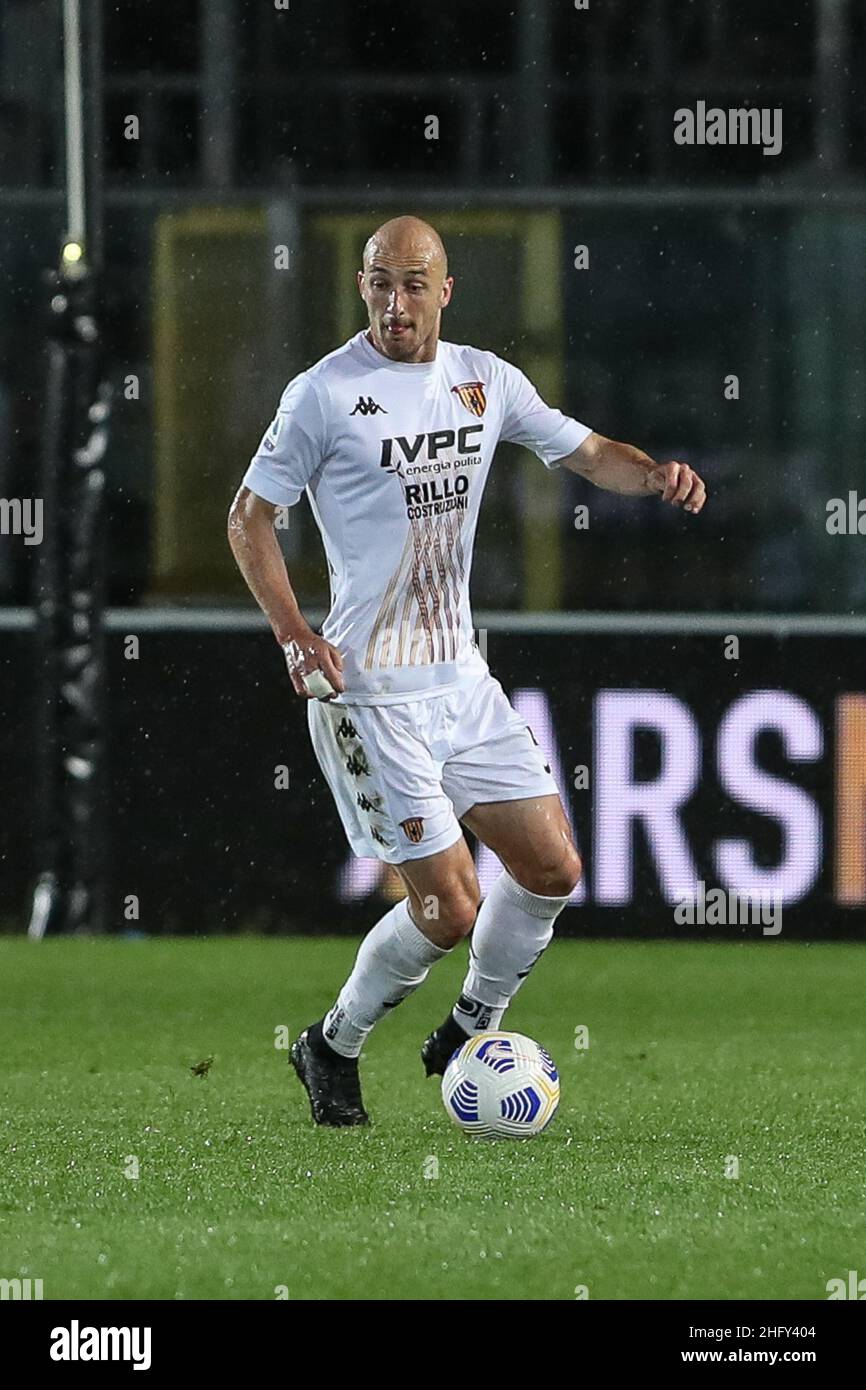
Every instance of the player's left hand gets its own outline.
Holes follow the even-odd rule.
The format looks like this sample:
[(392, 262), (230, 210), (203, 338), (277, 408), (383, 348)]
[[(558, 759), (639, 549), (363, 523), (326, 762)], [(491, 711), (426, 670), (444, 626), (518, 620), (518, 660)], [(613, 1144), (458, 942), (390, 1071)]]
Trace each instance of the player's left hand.
[(696, 514), (702, 510), (707, 498), (705, 483), (690, 466), (676, 461), (672, 461), (665, 464), (656, 465), (647, 475), (647, 487), (652, 491), (661, 495), (661, 500), (675, 506), (682, 506), (686, 511)]

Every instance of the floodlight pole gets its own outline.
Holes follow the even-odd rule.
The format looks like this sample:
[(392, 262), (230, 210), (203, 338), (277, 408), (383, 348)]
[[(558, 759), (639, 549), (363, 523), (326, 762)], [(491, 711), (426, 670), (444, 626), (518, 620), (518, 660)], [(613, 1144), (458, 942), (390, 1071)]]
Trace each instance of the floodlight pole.
[(84, 99), (82, 81), (82, 41), (80, 0), (63, 0), (64, 101), (65, 121), (66, 183), (66, 238), (85, 246), (87, 233), (84, 146)]

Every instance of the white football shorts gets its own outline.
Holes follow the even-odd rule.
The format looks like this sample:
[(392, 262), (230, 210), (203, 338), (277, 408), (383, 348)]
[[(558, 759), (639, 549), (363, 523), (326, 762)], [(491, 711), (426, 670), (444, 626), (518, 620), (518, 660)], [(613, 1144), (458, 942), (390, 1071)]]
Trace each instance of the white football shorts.
[(558, 794), (558, 787), (525, 720), (512, 707), (499, 683), (486, 668), (470, 672), (451, 693), (381, 705), (357, 705), (310, 700), (307, 717), (315, 753), (335, 800), (351, 848), (359, 857), (375, 857), (391, 864), (426, 857), (456, 844), (463, 833), (458, 819), (476, 804)]

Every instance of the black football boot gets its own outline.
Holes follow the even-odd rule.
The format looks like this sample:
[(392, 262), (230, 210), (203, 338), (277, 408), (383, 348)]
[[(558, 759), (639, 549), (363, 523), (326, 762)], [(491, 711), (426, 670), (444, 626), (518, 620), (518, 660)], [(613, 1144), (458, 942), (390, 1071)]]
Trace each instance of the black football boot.
[(309, 1097), (313, 1121), (318, 1125), (337, 1127), (369, 1124), (369, 1117), (363, 1104), (357, 1059), (343, 1057), (330, 1048), (321, 1035), (321, 1027), (319, 1023), (305, 1030), (293, 1044), (290, 1053), (290, 1061)]
[(443, 1075), (452, 1056), (468, 1039), (470, 1035), (465, 1032), (449, 1013), (445, 1021), (426, 1039), (421, 1048), (421, 1058), (427, 1076), (436, 1075)]

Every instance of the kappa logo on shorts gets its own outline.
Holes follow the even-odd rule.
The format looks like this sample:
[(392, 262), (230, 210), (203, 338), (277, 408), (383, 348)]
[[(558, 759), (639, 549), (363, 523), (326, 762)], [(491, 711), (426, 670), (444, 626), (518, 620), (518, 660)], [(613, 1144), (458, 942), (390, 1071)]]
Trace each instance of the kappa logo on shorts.
[(422, 840), (424, 832), (423, 818), (417, 817), (415, 818), (408, 818), (400, 823), (401, 828), (411, 843), (418, 844)]
[(345, 766), (348, 772), (353, 776), (370, 776), (370, 768), (363, 750), (360, 746), (345, 760)]

